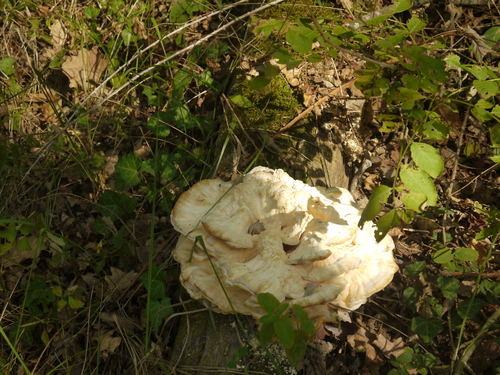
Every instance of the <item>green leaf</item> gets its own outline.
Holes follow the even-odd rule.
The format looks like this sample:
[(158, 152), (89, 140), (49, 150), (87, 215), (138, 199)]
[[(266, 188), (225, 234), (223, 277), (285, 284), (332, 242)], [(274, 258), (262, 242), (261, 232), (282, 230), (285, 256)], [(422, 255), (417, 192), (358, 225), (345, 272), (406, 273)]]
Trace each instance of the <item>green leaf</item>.
[(465, 262), (466, 261), (475, 261), (478, 257), (479, 255), (477, 251), (473, 249), (469, 248), (459, 248), (455, 250), (454, 254), (453, 254), (455, 259), (461, 261)]
[(288, 303), (284, 303), (280, 305), (275, 309), (276, 316), (277, 314), (278, 316), (282, 314), (288, 309), (289, 305)]
[(426, 319), (422, 317), (418, 316), (413, 318), (411, 327), (412, 331), (418, 334), (422, 339), (426, 343), (430, 343), (437, 335), (443, 331), (443, 326), (441, 320), (437, 318)]
[(444, 169), (444, 163), (442, 158), (437, 149), (430, 145), (424, 143), (414, 142), (411, 146), (412, 158), (416, 165), (422, 170), (428, 173), (431, 177), (436, 178), (440, 176)]
[(396, 210), (392, 208), (392, 210), (383, 215), (377, 222), (377, 229), (375, 233), (375, 238), (377, 242), (380, 242), (387, 234), (390, 229), (397, 227), (400, 223), (399, 217)]
[(405, 205), (409, 208), (417, 212), (422, 212), (422, 206), (425, 202), (427, 199), (426, 195), (418, 192), (412, 192), (405, 192), (403, 195), (402, 200)]
[(150, 321), (152, 329), (155, 333), (158, 333), (163, 322), (164, 318), (174, 313), (174, 311), (171, 305), (171, 301), (169, 297), (164, 297), (160, 300), (155, 300), (150, 302)]
[(475, 319), (477, 315), (484, 306), (484, 301), (480, 299), (476, 298), (470, 298), (464, 301), (463, 301), (458, 304), (458, 315), (463, 319), (471, 319), (471, 320)]
[(256, 90), (258, 90), (268, 85), (271, 81), (271, 79), (269, 79), (263, 76), (260, 75), (253, 78), (249, 81), (248, 80), (248, 85), (251, 89)]
[(307, 53), (311, 52), (314, 40), (318, 35), (318, 31), (310, 29), (304, 26), (297, 26), (289, 29), (286, 35), (286, 40), (296, 52), (301, 53)]
[(154, 113), (151, 117), (146, 124), (147, 128), (153, 132), (156, 136), (161, 138), (166, 137), (170, 134), (170, 126), (168, 123), (170, 116), (164, 111), (159, 111)]
[(84, 302), (78, 300), (71, 296), (68, 296), (68, 303), (71, 309), (76, 309), (84, 307)]
[(294, 312), (296, 320), (300, 325), (302, 330), (307, 333), (307, 334), (312, 335), (316, 333), (316, 329), (314, 325), (309, 318), (308, 313), (303, 310), (301, 306), (297, 305), (293, 305), (292, 308)]
[(278, 337), (281, 344), (287, 349), (292, 348), (294, 343), (295, 337), (295, 332), (291, 318), (287, 316), (280, 316), (279, 319), (273, 322), (274, 329)]
[(492, 27), (486, 31), (483, 35), (483, 37), (486, 43), (491, 47), (493, 47), (496, 43), (500, 41), (500, 27), (496, 26), (497, 27)]
[(432, 180), (429, 175), (425, 172), (418, 169), (414, 169), (408, 165), (404, 165), (400, 172), (400, 176), (402, 181), (406, 186), (409, 190), (414, 191), (425, 194), (427, 198), (427, 204), (431, 206), (435, 206), (437, 202), (438, 196), (435, 186)]
[(500, 124), (496, 123), (498, 124), (494, 124), (490, 129), (490, 136), (491, 144), (493, 148), (500, 148)]
[(476, 105), (472, 108), (471, 112), (477, 119), (484, 122), (492, 120), (494, 117), (490, 112), (485, 109), (480, 107), (477, 105)]
[(259, 318), (260, 323), (267, 324), (272, 323), (278, 319), (278, 316), (274, 313), (269, 313)]
[(15, 70), (14, 68), (15, 60), (13, 57), (7, 56), (0, 60), (0, 70), (4, 72), (7, 76), (10, 76), (14, 74)]
[(498, 82), (489, 80), (474, 80), (473, 83), (479, 93), (485, 96), (485, 99), (487, 99), (498, 94), (499, 90), (499, 86)]
[(418, 302), (420, 295), (421, 295), (419, 291), (412, 287), (407, 287), (403, 292), (403, 297), (407, 303), (414, 313), (416, 310), (416, 303)]
[(280, 303), (278, 299), (273, 295), (269, 293), (261, 293), (257, 295), (257, 300), (262, 309), (268, 313), (273, 313)]
[(453, 260), (453, 255), (451, 251), (451, 249), (445, 247), (435, 251), (432, 255), (434, 262), (438, 263), (439, 264), (444, 264), (449, 262)]
[(418, 17), (417, 16), (413, 16), (407, 23), (407, 26), (408, 32), (412, 33), (416, 33), (420, 31), (426, 26), (426, 22)]
[(130, 153), (123, 157), (116, 165), (116, 170), (117, 174), (119, 174), (123, 181), (127, 186), (133, 186), (137, 185), (140, 181), (140, 175), (138, 171), (141, 165), (141, 161), (137, 155)]
[(161, 178), (170, 181), (174, 180), (178, 173), (179, 172), (177, 166), (182, 163), (182, 156), (178, 153), (174, 154), (162, 154), (156, 157), (160, 160), (150, 159), (142, 162), (141, 170), (154, 176), (158, 175), (156, 174), (158, 170)]
[(244, 108), (249, 108), (253, 107), (253, 105), (251, 101), (249, 99), (242, 95), (238, 94), (239, 95), (233, 95), (229, 97), (232, 102), (238, 106)]
[(482, 293), (486, 295), (487, 299), (490, 304), (496, 305), (500, 304), (500, 283), (488, 280), (483, 280), (480, 285), (481, 291)]
[(413, 263), (405, 267), (404, 274), (414, 279), (418, 279), (421, 272), (422, 273), (423, 273), (425, 278), (426, 274), (426, 262), (424, 261), (419, 261), (414, 263)]
[(453, 300), (457, 298), (457, 294), (459, 285), (459, 281), (457, 279), (449, 277), (441, 276), (439, 276), (437, 280), (437, 284), (446, 299)]
[(390, 187), (383, 185), (380, 186), (376, 187), (373, 191), (369, 201), (367, 205), (363, 211), (360, 219), (358, 225), (361, 229), (365, 222), (372, 220), (381, 212), (382, 204), (386, 203), (392, 191)]
[(438, 120), (430, 120), (423, 124), (423, 129), (422, 134), (430, 140), (442, 140), (448, 135), (450, 131), (450, 127), (446, 125), (442, 122)]
[(100, 13), (100, 9), (92, 6), (87, 6), (84, 10), (84, 15), (89, 18), (93, 20), (94, 20), (98, 17)]
[(259, 342), (262, 347), (265, 347), (272, 339), (274, 332), (274, 324), (272, 323), (265, 323), (261, 325), (260, 330), (259, 338)]
[(395, 14), (399, 13), (411, 8), (412, 4), (412, 0), (401, 0), (396, 2), (392, 5), (384, 10), (384, 14), (373, 18), (365, 22), (368, 25), (376, 25), (383, 22), (391, 17)]
[(114, 221), (125, 214), (129, 214), (133, 213), (135, 208), (136, 202), (134, 199), (123, 193), (119, 194), (113, 191), (109, 190), (105, 190), (101, 197), (97, 203), (96, 210), (100, 212), (104, 216), (108, 216)]
[(299, 361), (301, 360), (305, 353), (307, 348), (307, 344), (308, 334), (303, 331), (297, 331), (295, 339), (292, 348), (286, 350), (287, 358), (289, 362), (292, 366), (296, 366)]

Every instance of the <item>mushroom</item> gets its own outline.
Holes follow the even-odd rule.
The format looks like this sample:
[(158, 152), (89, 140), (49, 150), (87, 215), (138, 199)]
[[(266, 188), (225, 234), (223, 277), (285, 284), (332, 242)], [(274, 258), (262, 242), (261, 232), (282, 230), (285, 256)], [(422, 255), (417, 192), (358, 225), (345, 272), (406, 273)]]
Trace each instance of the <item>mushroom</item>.
[(181, 265), (181, 282), (192, 297), (213, 304), (221, 313), (235, 312), (252, 315), (257, 319), (266, 313), (257, 304), (257, 293), (270, 292), (281, 302), (300, 305), (313, 314), (320, 314), (331, 320), (333, 311), (338, 308), (353, 310), (365, 303), (368, 297), (384, 288), (398, 269), (392, 254), (394, 246), (392, 239), (388, 236), (376, 243), (373, 223), (367, 221), (361, 229), (357, 227), (361, 212), (346, 189), (313, 187), (293, 179), (282, 170), (274, 170), (264, 167), (256, 167), (235, 184), (217, 179), (203, 180), (181, 195), (172, 211), (171, 220), (173, 226), (181, 235), (173, 256)]

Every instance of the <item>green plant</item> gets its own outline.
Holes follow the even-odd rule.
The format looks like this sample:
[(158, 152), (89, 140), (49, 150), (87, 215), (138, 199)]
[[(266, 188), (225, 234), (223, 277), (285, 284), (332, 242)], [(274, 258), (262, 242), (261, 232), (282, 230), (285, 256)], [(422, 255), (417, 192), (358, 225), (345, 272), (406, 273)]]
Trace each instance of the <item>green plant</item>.
[(257, 298), (259, 304), (267, 314), (258, 319), (262, 324), (260, 330), (260, 335), (259, 340), (262, 347), (266, 347), (266, 345), (276, 337), (285, 349), (289, 362), (294, 367), (303, 356), (306, 350), (308, 337), (316, 333), (316, 329), (309, 318), (307, 314), (300, 306), (296, 305), (291, 306), (287, 303), (280, 304), (276, 297), (269, 293), (260, 293)]
[(391, 363), (395, 368), (390, 371), (387, 375), (408, 375), (410, 370), (416, 370), (418, 374), (422, 374), (424, 375), (429, 373), (429, 369), (431, 369), (436, 366), (437, 362), (436, 358), (430, 353), (421, 354), (418, 345), (413, 348), (405, 348), (404, 352), (397, 357), (391, 356)]

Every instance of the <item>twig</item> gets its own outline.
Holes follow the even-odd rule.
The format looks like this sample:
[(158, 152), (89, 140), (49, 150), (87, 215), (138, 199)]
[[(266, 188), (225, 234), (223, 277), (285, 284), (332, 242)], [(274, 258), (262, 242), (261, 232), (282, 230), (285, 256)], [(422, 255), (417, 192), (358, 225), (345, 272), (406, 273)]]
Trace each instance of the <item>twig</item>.
[(463, 371), (466, 366), (468, 361), (475, 350), (479, 345), (485, 337), (489, 329), (500, 317), (500, 309), (498, 309), (490, 316), (482, 327), (479, 333), (468, 347), (463, 354), (454, 370), (453, 375), (462, 375)]
[(470, 107), (467, 107), (465, 115), (463, 119), (461, 130), (457, 146), (457, 152), (453, 168), (452, 173), (447, 191), (446, 201), (442, 224), (442, 237), (443, 245), (446, 246), (446, 227), (447, 229), (446, 223), (448, 218), (448, 214), (447, 214), (453, 193), (453, 183), (455, 180), (457, 171), (458, 163), (459, 156), (461, 147), (462, 147), (464, 134), (470, 111)]
[(355, 57), (377, 65), (383, 68), (394, 70), (398, 69), (403, 70), (407, 70), (402, 67), (376, 59), (370, 56), (343, 48), (332, 42), (326, 35), (315, 17), (311, 11), (311, 18), (314, 24), (324, 41), (336, 49), (344, 53), (351, 55)]
[(305, 110), (303, 111), (292, 120), (280, 129), (272, 138), (273, 140), (280, 136), (280, 135), (302, 119), (316, 108), (325, 102), (332, 97), (336, 95), (341, 91), (346, 89), (354, 84), (358, 78), (356, 78), (351, 80), (343, 85), (331, 91), (326, 95), (317, 101)]

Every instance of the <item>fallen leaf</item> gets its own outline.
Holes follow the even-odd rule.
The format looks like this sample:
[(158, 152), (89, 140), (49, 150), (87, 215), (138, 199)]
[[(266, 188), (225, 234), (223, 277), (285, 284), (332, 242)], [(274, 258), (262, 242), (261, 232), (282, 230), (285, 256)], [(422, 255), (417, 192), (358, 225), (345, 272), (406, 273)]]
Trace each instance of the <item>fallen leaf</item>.
[(388, 340), (387, 338), (382, 335), (378, 334), (376, 340), (372, 343), (379, 349), (380, 349), (386, 358), (390, 358), (391, 354), (397, 357), (404, 352), (405, 345), (403, 340), (401, 337), (393, 341)]
[(62, 65), (63, 72), (70, 78), (70, 87), (76, 88), (81, 87), (85, 90), (89, 89), (91, 84), (93, 86), (98, 82), (100, 77), (107, 67), (109, 61), (99, 51), (97, 47), (91, 48), (93, 50), (81, 49), (77, 56), (66, 56)]
[(103, 359), (107, 359), (109, 355), (109, 354), (113, 354), (117, 347), (121, 344), (122, 338), (120, 337), (113, 337), (114, 333), (114, 331), (106, 331), (100, 338), (100, 344), (101, 356)]
[(130, 286), (135, 280), (138, 273), (131, 271), (127, 273), (117, 268), (111, 267), (110, 268), (112, 275), (105, 276), (105, 280), (109, 285), (111, 289), (116, 289), (123, 290)]

